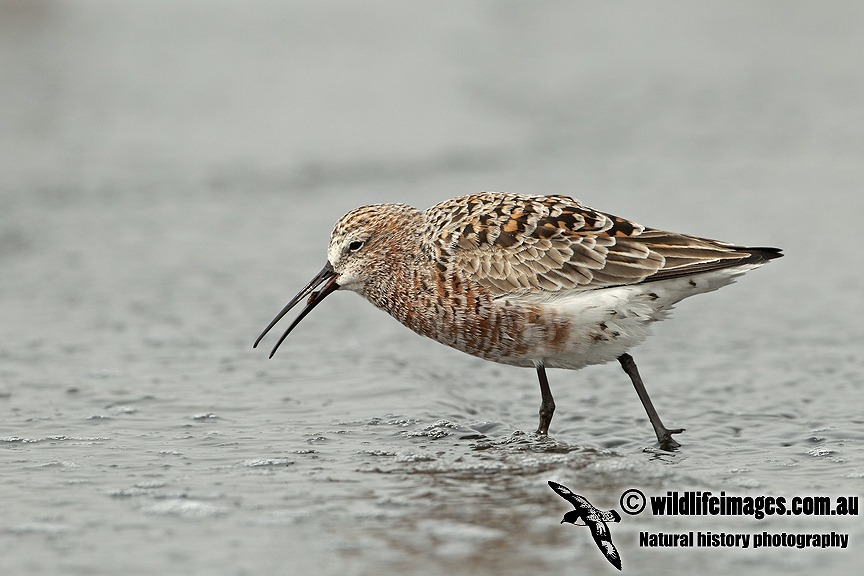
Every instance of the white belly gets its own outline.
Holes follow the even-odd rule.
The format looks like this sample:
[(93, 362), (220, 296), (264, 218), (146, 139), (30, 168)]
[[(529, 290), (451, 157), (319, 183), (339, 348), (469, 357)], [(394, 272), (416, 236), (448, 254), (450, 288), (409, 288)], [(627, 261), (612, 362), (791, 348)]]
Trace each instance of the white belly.
[(733, 282), (736, 277), (757, 266), (746, 265), (737, 267), (660, 281), (538, 297), (531, 297), (523, 299), (540, 306), (550, 314), (569, 319), (570, 333), (565, 346), (554, 349), (540, 344), (519, 360), (507, 362), (519, 365), (541, 364), (547, 367), (577, 369), (590, 365), (606, 363), (617, 358), (646, 339), (650, 332), (652, 323), (664, 319), (675, 304), (686, 297), (715, 290)]

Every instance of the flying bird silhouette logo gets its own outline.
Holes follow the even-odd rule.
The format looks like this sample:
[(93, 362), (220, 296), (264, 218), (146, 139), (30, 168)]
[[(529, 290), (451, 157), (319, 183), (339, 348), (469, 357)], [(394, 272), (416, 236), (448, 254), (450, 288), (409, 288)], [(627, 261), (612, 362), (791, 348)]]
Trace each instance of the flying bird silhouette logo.
[[(566, 487), (550, 480), (549, 485), (554, 491), (573, 505), (575, 509), (566, 513), (561, 522), (588, 526), (593, 538), (600, 550), (612, 565), (621, 571), (621, 558), (611, 539), (611, 534), (606, 522), (619, 522), (622, 517), (614, 510), (604, 512), (596, 508), (584, 497), (574, 493)], [(581, 524), (577, 523), (581, 520)]]

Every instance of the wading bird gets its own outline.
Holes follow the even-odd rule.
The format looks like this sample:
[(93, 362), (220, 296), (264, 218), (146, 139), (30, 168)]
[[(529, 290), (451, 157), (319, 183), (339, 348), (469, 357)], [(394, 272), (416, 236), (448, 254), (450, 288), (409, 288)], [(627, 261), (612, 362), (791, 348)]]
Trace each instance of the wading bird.
[(629, 350), (648, 337), (651, 324), (666, 317), (673, 305), (686, 297), (718, 289), (745, 272), (783, 255), (779, 249), (745, 246), (653, 229), (592, 209), (567, 196), (531, 196), (490, 192), (453, 198), (424, 211), (402, 204), (380, 204), (360, 207), (341, 217), (332, 230), (325, 267), (290, 301), (256, 340), (255, 347), (272, 327), (299, 302), (308, 296), (307, 304), (274, 346), (271, 356), (296, 325), (328, 295), (337, 290), (353, 290), (419, 334), (485, 360), (536, 369), (541, 389), (540, 419), (537, 434), (547, 435), (555, 407), (545, 368), (576, 369), (617, 359), (634, 385), (663, 449), (680, 446), (671, 436), (684, 430), (665, 428), (648, 395)]

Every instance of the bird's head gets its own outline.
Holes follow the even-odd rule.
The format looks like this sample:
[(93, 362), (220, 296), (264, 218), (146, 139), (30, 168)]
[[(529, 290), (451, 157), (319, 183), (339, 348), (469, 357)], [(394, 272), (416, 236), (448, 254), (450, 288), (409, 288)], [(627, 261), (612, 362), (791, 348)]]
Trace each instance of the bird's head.
[(319, 303), (329, 294), (339, 289), (351, 290), (368, 296), (367, 285), (389, 281), (393, 267), (399, 265), (404, 258), (417, 250), (422, 213), (411, 207), (403, 204), (378, 204), (366, 206), (350, 211), (337, 222), (332, 230), (328, 251), (328, 260), (324, 267), (280, 312), (256, 340), (255, 347), (274, 325), (298, 303), (308, 296), (305, 307), (280, 338), (271, 353), (271, 357), (295, 326)]
[(328, 250), (328, 261), (337, 276), (340, 288), (354, 291), (363, 294), (365, 286), (371, 281), (377, 280), (376, 275), (385, 274), (389, 264), (400, 255), (401, 249), (411, 245), (405, 241), (411, 229), (417, 229), (415, 220), (421, 217), (421, 213), (415, 209), (404, 204), (377, 204), (361, 207), (350, 211), (335, 224), (331, 234)]
[(577, 525), (578, 521), (582, 519), (580, 513), (580, 511), (576, 510), (572, 510), (564, 514), (563, 518), (560, 523), (562, 524), (566, 522), (572, 524)]

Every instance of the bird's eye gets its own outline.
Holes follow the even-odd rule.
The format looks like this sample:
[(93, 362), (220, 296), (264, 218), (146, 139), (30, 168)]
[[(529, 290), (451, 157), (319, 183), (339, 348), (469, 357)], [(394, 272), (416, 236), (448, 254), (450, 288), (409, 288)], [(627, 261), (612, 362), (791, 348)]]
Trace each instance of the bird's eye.
[(354, 241), (349, 244), (348, 249), (350, 252), (354, 252), (360, 249), (364, 245), (364, 241)]

